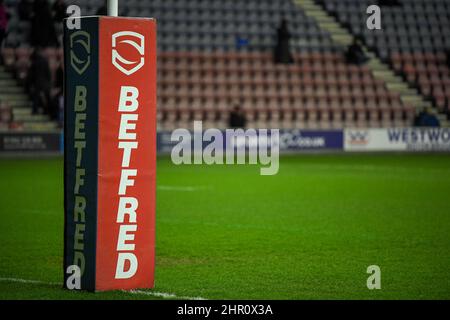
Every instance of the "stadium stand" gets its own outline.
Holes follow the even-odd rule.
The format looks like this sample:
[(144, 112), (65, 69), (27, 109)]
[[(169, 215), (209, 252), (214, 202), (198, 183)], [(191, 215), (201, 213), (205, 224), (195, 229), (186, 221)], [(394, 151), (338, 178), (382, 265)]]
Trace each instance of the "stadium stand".
[[(363, 28), (367, 17), (365, 10), (370, 1), (348, 0), (320, 1), (325, 15), (335, 16), (342, 25), (350, 26), (346, 44), (336, 40), (332, 31), (326, 29), (308, 11), (308, 6), (293, 1), (249, 0), (226, 1), (216, 0), (167, 0), (145, 1), (130, 0), (121, 2), (121, 15), (158, 18), (158, 128), (191, 127), (193, 119), (202, 119), (207, 127), (226, 128), (229, 111), (238, 103), (245, 111), (248, 127), (289, 128), (320, 128), (412, 126), (419, 104), (410, 103), (383, 78), (377, 76), (370, 64), (358, 66), (347, 63), (344, 58), (345, 46), (356, 36), (362, 36), (369, 50), (376, 52), (382, 61), (392, 62), (391, 69), (404, 75), (408, 85), (418, 87), (420, 98), (429, 99), (442, 111), (448, 110), (449, 94), (445, 89), (450, 77), (441, 51), (450, 47), (447, 30), (450, 7), (445, 1), (413, 1), (405, 6), (386, 9), (385, 31), (370, 33)], [(6, 45), (2, 50), (4, 69), (0, 70), (0, 96), (13, 102), (14, 115), (37, 128), (48, 128), (57, 126), (43, 115), (31, 115), (29, 100), (22, 89), (30, 64), (30, 57), (34, 49), (29, 43), (30, 21), (19, 20), (16, 1), (8, 0), (6, 4), (11, 15)], [(279, 65), (271, 62), (277, 26), (283, 18), (287, 19), (292, 36), (291, 43), (295, 64)], [(62, 48), (47, 48), (44, 55), (49, 59), (54, 86), (56, 82), (56, 72), (62, 63)], [(83, 15), (93, 15), (103, 4), (102, 0), (65, 1), (79, 5)], [(422, 55), (415, 51), (419, 47), (423, 49), (434, 49)], [(417, 28), (425, 18), (430, 28)], [(62, 32), (61, 22), (54, 24), (60, 37)], [(401, 37), (407, 32), (418, 37), (413, 39)], [(421, 19), (415, 20), (405, 13), (412, 13)], [(5, 96), (8, 89), (14, 96)]]
[(365, 9), (374, 2), (367, 0), (320, 0), (319, 3), (343, 25), (347, 27), (353, 34), (363, 39), (367, 47), (375, 52), (384, 61), (388, 62), (397, 73), (402, 76), (413, 87), (417, 88), (424, 97), (432, 102), (439, 112), (449, 115), (450, 93), (446, 89), (449, 83), (450, 75), (446, 53), (450, 53), (450, 2), (443, 0), (405, 0), (399, 1), (399, 5), (393, 6), (381, 6), (382, 12), (382, 30), (368, 30), (365, 24)]
[(397, 94), (389, 92), (383, 83), (374, 79), (367, 67), (348, 65), (340, 53), (323, 53), (305, 52), (295, 54), (296, 63), (291, 65), (273, 65), (270, 53), (219, 53), (161, 53), (159, 59), (161, 76), (159, 85), (160, 109), (161, 122), (166, 126), (188, 126), (193, 119), (206, 121), (208, 126), (226, 127), (226, 110), (235, 104), (241, 105), (246, 113), (249, 127), (302, 128), (340, 128), (344, 126), (361, 127), (391, 126), (394, 120), (396, 126), (406, 126), (414, 115), (410, 110), (402, 104)]

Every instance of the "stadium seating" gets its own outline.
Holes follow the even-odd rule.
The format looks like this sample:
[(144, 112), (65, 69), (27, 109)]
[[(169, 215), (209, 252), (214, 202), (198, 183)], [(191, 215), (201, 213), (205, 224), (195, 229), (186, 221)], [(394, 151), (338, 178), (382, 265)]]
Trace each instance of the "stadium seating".
[(394, 69), (399, 72), (403, 73), (409, 82), (417, 85), (420, 91), (423, 95), (432, 99), (440, 112), (448, 112), (448, 108), (450, 104), (450, 92), (445, 89), (450, 87), (450, 71), (447, 65), (445, 54), (423, 53), (417, 52), (412, 54), (408, 53), (396, 53), (392, 54), (391, 58)]
[[(170, 129), (181, 126), (190, 127), (193, 119), (202, 119), (208, 127), (227, 127), (228, 111), (238, 103), (245, 111), (249, 127), (320, 128), (410, 126), (414, 117), (415, 109), (403, 102), (398, 94), (388, 90), (384, 81), (374, 78), (369, 67), (346, 64), (343, 55), (345, 48), (333, 41), (329, 33), (325, 31), (293, 1), (249, 0), (226, 1), (218, 0), (167, 0), (145, 1), (129, 0), (121, 4), (121, 15), (155, 17), (158, 21), (158, 123), (160, 129)], [(450, 76), (440, 54), (432, 58), (425, 54), (426, 70), (419, 69), (423, 66), (419, 60), (412, 60), (416, 64), (410, 64), (404, 55), (417, 48), (441, 50), (448, 47), (448, 33), (444, 33), (448, 25), (447, 13), (450, 7), (445, 1), (425, 1), (415, 0), (405, 7), (388, 9), (385, 22), (386, 30), (369, 34), (363, 26), (366, 17), (365, 8), (370, 1), (348, 0), (323, 1), (325, 8), (342, 22), (348, 24), (355, 35), (363, 36), (367, 43), (385, 59), (392, 57), (394, 69), (405, 74), (414, 83), (420, 84), (421, 94), (432, 97), (442, 111), (448, 106), (449, 98), (444, 89)], [(5, 68), (14, 73), (20, 83), (26, 78), (32, 49), (27, 41), (30, 28), (29, 22), (19, 20), (15, 12), (16, 1), (6, 1), (12, 14), (7, 45), (2, 51)], [(271, 53), (275, 43), (275, 31), (282, 18), (287, 18), (292, 35), (291, 48), (294, 53), (295, 63), (291, 65), (277, 65), (272, 62)], [(46, 52), (54, 78), (57, 69), (62, 63), (62, 49), (49, 47)], [(422, 20), (412, 21), (406, 14), (423, 8), (424, 19), (437, 21), (426, 26), (426, 31), (412, 32)], [(94, 15), (103, 2), (98, 0), (65, 1), (81, 5), (83, 15)], [(413, 38), (403, 38), (401, 29)], [(61, 33), (63, 27), (59, 24), (56, 29)], [(395, 49), (404, 44), (400, 51)]]
[(252, 53), (244, 52), (236, 53), (218, 52), (214, 53), (194, 52), (162, 52), (159, 56), (159, 83), (158, 92), (159, 118), (164, 128), (171, 128), (175, 126), (188, 126), (191, 120), (202, 120), (219, 127), (225, 127), (227, 115), (224, 111), (239, 103), (245, 110), (250, 127), (305, 128), (339, 128), (343, 126), (361, 127), (398, 126), (407, 126), (414, 115), (414, 110), (402, 104), (398, 95), (389, 92), (383, 83), (374, 79), (367, 67), (346, 64), (341, 54), (331, 53), (297, 53), (295, 57), (296, 63), (287, 66), (272, 64), (270, 53)]
[(380, 58), (390, 63), (395, 71), (404, 76), (411, 85), (417, 87), (424, 97), (429, 98), (440, 111), (448, 112), (450, 104), (449, 93), (445, 86), (449, 83), (450, 72), (446, 60), (446, 52), (450, 52), (450, 2), (445, 0), (402, 0), (398, 6), (381, 6), (382, 14), (382, 30), (368, 30), (366, 26), (367, 15), (365, 9), (374, 2), (370, 0), (322, 0), (319, 1), (328, 12), (332, 14), (356, 36), (361, 37), (367, 46), (378, 54)]

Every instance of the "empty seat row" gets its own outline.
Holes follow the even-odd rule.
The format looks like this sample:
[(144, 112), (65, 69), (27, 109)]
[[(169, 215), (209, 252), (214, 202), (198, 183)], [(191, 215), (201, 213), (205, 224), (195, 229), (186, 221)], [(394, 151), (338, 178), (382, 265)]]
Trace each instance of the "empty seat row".
[[(397, 72), (402, 73), (409, 82), (417, 87), (423, 95), (432, 99), (440, 111), (448, 112), (450, 105), (450, 70), (445, 59), (442, 55), (437, 55), (434, 57), (430, 54), (426, 56), (415, 55), (417, 56), (396, 54), (392, 56), (393, 66)], [(420, 63), (420, 61), (427, 61), (427, 63)], [(416, 63), (412, 63), (414, 60)]]

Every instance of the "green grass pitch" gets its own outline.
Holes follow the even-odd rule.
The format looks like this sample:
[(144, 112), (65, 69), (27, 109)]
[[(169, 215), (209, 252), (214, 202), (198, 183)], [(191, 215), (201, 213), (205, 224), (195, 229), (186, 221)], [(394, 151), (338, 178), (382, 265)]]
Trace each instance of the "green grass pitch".
[[(259, 176), (259, 165), (174, 166), (168, 157), (158, 158), (156, 287), (153, 291), (187, 297), (201, 297), (209, 299), (450, 299), (450, 155), (425, 154), (383, 155), (342, 154), (338, 155), (290, 155), (281, 157), (279, 174), (274, 176)], [(71, 292), (62, 289), (63, 215), (63, 160), (59, 158), (37, 160), (2, 158), (0, 165), (0, 299), (154, 299), (159, 297), (132, 294), (118, 291), (101, 293)], [(376, 264), (381, 268), (381, 290), (367, 290), (367, 266)], [(41, 281), (35, 284), (6, 280), (10, 278)]]

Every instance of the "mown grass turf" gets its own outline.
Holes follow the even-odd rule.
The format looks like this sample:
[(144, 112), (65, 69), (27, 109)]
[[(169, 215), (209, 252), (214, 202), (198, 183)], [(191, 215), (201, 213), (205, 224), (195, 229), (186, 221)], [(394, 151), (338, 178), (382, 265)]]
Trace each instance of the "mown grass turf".
[[(260, 176), (258, 167), (253, 165), (197, 166), (173, 166), (168, 158), (158, 158), (156, 291), (186, 296), (214, 299), (410, 299), (450, 298), (450, 155), (298, 155), (281, 157), (279, 174), (275, 176)], [(62, 158), (37, 160), (0, 159), (0, 278), (12, 278), (38, 280), (46, 284), (28, 284), (0, 281), (0, 299), (36, 298), (41, 299), (151, 299), (155, 297), (118, 292), (102, 293), (68, 292), (55, 283), (62, 282), (63, 204)], [(382, 273), (382, 290), (368, 290), (366, 286), (366, 268), (372, 264), (380, 265)]]

